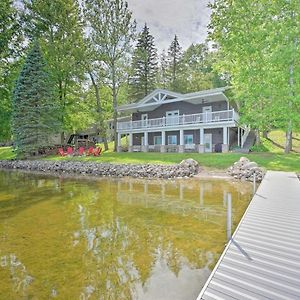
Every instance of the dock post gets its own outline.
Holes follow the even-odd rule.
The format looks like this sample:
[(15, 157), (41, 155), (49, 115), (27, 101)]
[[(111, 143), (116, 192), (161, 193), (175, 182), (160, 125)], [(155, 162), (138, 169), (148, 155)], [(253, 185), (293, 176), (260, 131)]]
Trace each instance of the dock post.
[(228, 193), (227, 196), (227, 240), (229, 241), (231, 238), (232, 222), (232, 202), (231, 193)]
[(253, 195), (255, 195), (256, 191), (256, 174), (254, 171), (253, 176)]

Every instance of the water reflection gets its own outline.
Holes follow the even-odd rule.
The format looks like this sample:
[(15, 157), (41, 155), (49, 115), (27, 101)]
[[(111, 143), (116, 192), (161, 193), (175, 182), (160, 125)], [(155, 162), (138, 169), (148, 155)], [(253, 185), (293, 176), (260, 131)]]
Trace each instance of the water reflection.
[[(0, 255), (1, 259), (0, 272), (0, 299), (21, 297), (71, 299), (190, 299), (197, 295), (215, 263), (226, 242), (226, 194), (230, 192), (232, 196), (232, 222), (235, 227), (246, 207), (251, 195), (251, 185), (217, 180), (211, 181), (195, 179), (171, 181), (165, 181), (125, 179), (103, 179), (94, 181), (36, 176), (14, 172), (0, 172)], [(16, 261), (27, 267), (26, 272), (14, 270), (14, 277), (8, 264), (11, 253), (15, 253)]]

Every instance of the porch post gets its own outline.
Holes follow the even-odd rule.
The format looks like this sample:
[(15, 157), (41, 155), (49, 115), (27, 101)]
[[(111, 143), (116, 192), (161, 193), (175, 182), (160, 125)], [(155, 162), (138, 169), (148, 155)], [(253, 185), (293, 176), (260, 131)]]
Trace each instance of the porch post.
[(184, 151), (184, 133), (183, 129), (180, 129), (180, 142), (178, 150), (179, 153), (183, 153)]
[(146, 132), (148, 131), (144, 132), (144, 145), (142, 145), (142, 152), (148, 152), (148, 147), (149, 149), (148, 144), (148, 132)]
[(238, 147), (240, 147), (240, 127), (238, 127)]
[(132, 152), (133, 150), (133, 134), (131, 133), (129, 133), (129, 143), (128, 152)]
[(229, 148), (228, 141), (228, 129), (227, 127), (223, 127), (223, 141), (222, 148), (222, 152), (228, 152)]
[(165, 141), (166, 135), (165, 136), (165, 131), (162, 131), (161, 134), (162, 139), (161, 150), (162, 153), (166, 152), (166, 150), (165, 143), (166, 145)]
[(200, 144), (198, 146), (198, 152), (200, 153), (204, 153), (204, 129), (202, 126), (200, 129)]
[(118, 143), (117, 152), (122, 152), (121, 141), (121, 133), (118, 132), (117, 135), (117, 139)]

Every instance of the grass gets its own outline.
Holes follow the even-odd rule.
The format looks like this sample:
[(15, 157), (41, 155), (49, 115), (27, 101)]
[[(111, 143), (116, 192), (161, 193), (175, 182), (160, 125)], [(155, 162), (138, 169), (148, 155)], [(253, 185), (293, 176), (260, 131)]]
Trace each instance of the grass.
[[(121, 163), (141, 164), (143, 163), (166, 164), (173, 164), (181, 162), (183, 159), (192, 158), (198, 161), (201, 166), (209, 168), (222, 169), (226, 169), (242, 156), (246, 156), (251, 160), (255, 162), (269, 170), (291, 171), (300, 172), (300, 154), (292, 153), (287, 155), (283, 154), (282, 145), (284, 145), (284, 133), (278, 131), (274, 131), (269, 134), (270, 140), (263, 139), (262, 147), (266, 148), (266, 152), (257, 152), (245, 155), (237, 153), (207, 153), (203, 154), (191, 153), (130, 153), (126, 152), (120, 153), (116, 153), (112, 152), (113, 144), (109, 144), (110, 151), (105, 152), (99, 157), (69, 157), (51, 156), (44, 159), (50, 160), (73, 160), (98, 162)], [(13, 159), (15, 155), (10, 147), (0, 148), (0, 159)], [(295, 135), (293, 151), (297, 151), (300, 147), (300, 135)]]
[[(282, 131), (278, 130), (274, 130), (268, 134), (268, 138), (261, 138), (261, 142), (262, 142), (260, 146), (254, 146), (253, 149), (254, 151), (265, 152), (277, 153), (281, 153), (284, 151), (285, 139), (285, 133)], [(298, 133), (293, 133), (293, 147), (292, 152), (295, 153), (300, 153), (300, 134)]]
[(11, 147), (0, 147), (0, 160), (8, 160), (13, 159), (15, 158), (15, 154), (12, 149)]

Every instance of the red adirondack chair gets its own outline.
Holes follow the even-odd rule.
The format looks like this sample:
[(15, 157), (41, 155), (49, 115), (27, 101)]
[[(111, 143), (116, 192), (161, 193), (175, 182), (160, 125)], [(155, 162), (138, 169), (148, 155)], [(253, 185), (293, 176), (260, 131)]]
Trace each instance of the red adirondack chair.
[(94, 149), (95, 148), (91, 147), (87, 150), (86, 154), (87, 156), (95, 154), (94, 153)]
[(78, 151), (80, 156), (82, 156), (84, 153), (85, 152), (85, 148), (84, 147), (80, 147)]
[(58, 148), (58, 154), (60, 154), (62, 156), (66, 156), (67, 154), (68, 153), (64, 152), (63, 148)]
[(94, 150), (94, 154), (93, 152), (94, 156), (97, 156), (101, 155), (102, 149), (103, 148), (98, 147)]
[(73, 153), (73, 148), (72, 147), (68, 147), (67, 150), (67, 155), (72, 155)]

